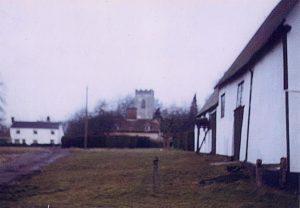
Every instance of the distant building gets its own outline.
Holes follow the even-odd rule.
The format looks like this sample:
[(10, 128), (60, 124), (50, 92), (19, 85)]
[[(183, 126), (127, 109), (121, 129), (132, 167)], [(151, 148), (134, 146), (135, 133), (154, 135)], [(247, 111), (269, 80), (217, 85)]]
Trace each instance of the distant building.
[(51, 122), (49, 117), (47, 117), (47, 121), (27, 122), (29, 121), (15, 121), (13, 117), (12, 120), (12, 124), (10, 128), (10, 134), (12, 141), (12, 143), (17, 144), (25, 144), (29, 145), (34, 144), (60, 144), (62, 136), (64, 135), (62, 126), (60, 122)]
[(113, 134), (112, 132), (111, 135), (122, 136), (134, 136), (147, 137), (152, 140), (155, 141), (160, 141), (162, 140), (160, 132), (160, 125), (158, 121), (156, 120), (138, 119), (140, 120), (134, 119), (128, 119), (124, 120), (120, 120), (115, 123)]
[(122, 119), (115, 122), (114, 130), (110, 135), (127, 136), (136, 136), (147, 137), (153, 140), (158, 141), (162, 141), (160, 129), (160, 120), (153, 117), (155, 112), (154, 103), (154, 90), (136, 90), (135, 93), (134, 107), (127, 108), (127, 115), (126, 119)]
[(134, 105), (137, 110), (137, 119), (152, 119), (155, 111), (154, 100), (154, 91), (152, 90), (136, 90), (135, 93), (135, 100)]

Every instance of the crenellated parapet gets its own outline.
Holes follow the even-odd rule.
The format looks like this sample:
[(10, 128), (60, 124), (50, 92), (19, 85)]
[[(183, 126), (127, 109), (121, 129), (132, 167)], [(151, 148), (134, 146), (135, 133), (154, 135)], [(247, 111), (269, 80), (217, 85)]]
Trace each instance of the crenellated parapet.
[(136, 95), (139, 94), (143, 94), (146, 95), (144, 94), (154, 95), (154, 91), (152, 89), (148, 90), (147, 89), (143, 90), (141, 89), (139, 90), (135, 90)]

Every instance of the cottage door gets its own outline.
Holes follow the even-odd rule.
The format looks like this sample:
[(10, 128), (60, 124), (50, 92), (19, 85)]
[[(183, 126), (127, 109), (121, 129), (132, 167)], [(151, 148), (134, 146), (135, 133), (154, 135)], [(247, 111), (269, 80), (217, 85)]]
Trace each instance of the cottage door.
[(211, 114), (210, 115), (210, 126), (212, 135), (211, 139), (212, 138), (211, 154), (216, 154), (216, 112), (215, 112)]
[(243, 116), (244, 106), (240, 106), (234, 110), (234, 157), (233, 155), (234, 160), (239, 160), (240, 151), (241, 139), (242, 126), (243, 120)]

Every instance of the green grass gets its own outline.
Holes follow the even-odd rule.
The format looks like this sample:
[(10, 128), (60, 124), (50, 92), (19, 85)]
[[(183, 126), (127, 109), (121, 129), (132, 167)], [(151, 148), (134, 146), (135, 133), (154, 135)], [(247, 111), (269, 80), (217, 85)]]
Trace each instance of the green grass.
[[(0, 207), (47, 207), (48, 203), (52, 207), (137, 207), (141, 208), (152, 207), (185, 207), (189, 208), (196, 207), (239, 207), (243, 208), (258, 207), (299, 207), (299, 198), (295, 195), (265, 187), (258, 190), (252, 180), (242, 180), (232, 183), (214, 183), (204, 186), (199, 185), (200, 180), (227, 174), (224, 166), (209, 166), (209, 162), (222, 160), (221, 157), (198, 156), (193, 153), (173, 150), (145, 149), (114, 149), (108, 150), (98, 149), (84, 150), (74, 149), (69, 156), (50, 165), (39, 174), (34, 175), (30, 178), (8, 187), (0, 194)], [(152, 161), (155, 156), (159, 156), (159, 193), (152, 194)]]

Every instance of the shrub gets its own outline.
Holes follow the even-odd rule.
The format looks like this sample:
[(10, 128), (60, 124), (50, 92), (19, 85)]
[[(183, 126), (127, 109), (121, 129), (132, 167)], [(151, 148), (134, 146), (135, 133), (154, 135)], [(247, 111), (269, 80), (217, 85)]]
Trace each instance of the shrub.
[(194, 133), (192, 132), (180, 132), (182, 133), (177, 133), (173, 138), (173, 147), (176, 149), (180, 149), (189, 151), (193, 151), (194, 149)]

